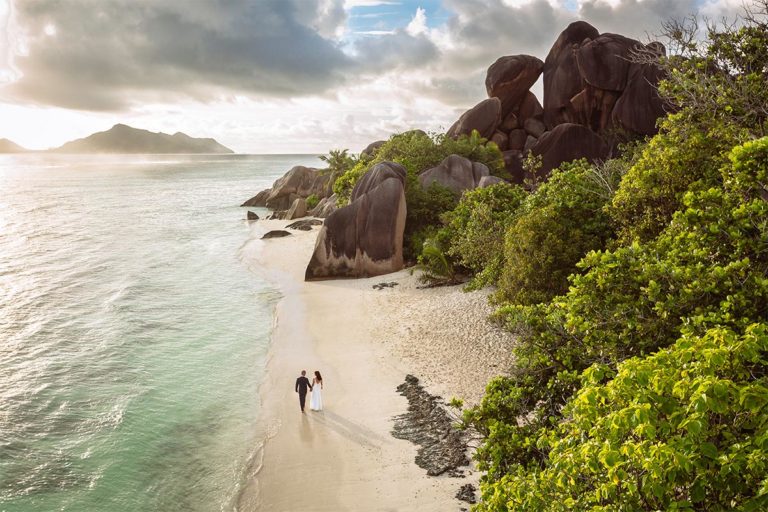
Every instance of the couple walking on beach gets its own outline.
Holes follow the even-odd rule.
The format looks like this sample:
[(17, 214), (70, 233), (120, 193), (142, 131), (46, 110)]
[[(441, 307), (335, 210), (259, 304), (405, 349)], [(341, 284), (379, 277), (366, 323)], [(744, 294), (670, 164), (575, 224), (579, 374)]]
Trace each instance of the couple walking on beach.
[(305, 412), (305, 405), (307, 390), (311, 391), (310, 405), (310, 409), (314, 411), (322, 411), (322, 400), (321, 391), (323, 387), (323, 382), (322, 377), (319, 371), (314, 371), (314, 377), (311, 383), (306, 376), (306, 370), (301, 370), (301, 376), (296, 379), (295, 390), (299, 395), (299, 400), (302, 414)]

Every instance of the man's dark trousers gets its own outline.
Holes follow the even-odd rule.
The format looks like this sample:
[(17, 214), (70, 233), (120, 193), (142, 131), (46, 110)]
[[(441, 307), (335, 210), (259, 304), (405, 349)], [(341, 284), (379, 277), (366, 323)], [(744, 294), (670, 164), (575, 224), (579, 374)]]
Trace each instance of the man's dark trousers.
[(300, 406), (302, 411), (304, 411), (307, 392), (309, 388), (311, 390), (312, 386), (307, 378), (301, 375), (296, 381), (295, 389), (299, 394)]

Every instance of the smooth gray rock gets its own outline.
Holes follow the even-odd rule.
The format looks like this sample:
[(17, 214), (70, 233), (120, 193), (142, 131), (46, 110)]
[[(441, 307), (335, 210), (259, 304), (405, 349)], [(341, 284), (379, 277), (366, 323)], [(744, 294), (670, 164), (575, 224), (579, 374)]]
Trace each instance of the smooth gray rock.
[(246, 217), (248, 221), (254, 221), (259, 220), (259, 216), (254, 212), (250, 211), (247, 211), (247, 217)]
[(307, 214), (306, 200), (303, 198), (298, 198), (293, 201), (291, 206), (288, 210), (284, 218), (287, 220), (293, 220), (298, 218), (305, 217)]
[(310, 212), (308, 212), (310, 216), (324, 218), (331, 214), (336, 208), (336, 204), (337, 196), (334, 194), (330, 196), (322, 199)]
[(522, 150), (525, 146), (526, 141), (529, 135), (524, 129), (516, 129), (509, 132), (508, 142), (508, 146), (509, 150)]
[(538, 139), (530, 135), (528, 135), (524, 146), (523, 151), (524, 154), (529, 152), (536, 144)]
[(503, 179), (495, 176), (483, 176), (480, 180), (478, 184), (478, 188), (484, 188), (492, 186), (501, 183), (507, 183)]
[(455, 154), (447, 157), (437, 166), (427, 170), (419, 175), (419, 182), (424, 189), (428, 188), (434, 183), (447, 188), (457, 194), (476, 188), (481, 178), (490, 174), (488, 168), (484, 165), (476, 162), (474, 163), (464, 157)]
[(380, 147), (387, 142), (383, 140), (379, 140), (371, 143), (364, 149), (361, 151), (361, 155), (374, 156)]
[(504, 151), (508, 149), (508, 135), (500, 131), (496, 131), (493, 135), (490, 140), (496, 144), (500, 151)]
[(324, 197), (325, 187), (329, 179), (329, 175), (321, 175), (317, 169), (301, 166), (295, 166), (275, 182), (265, 202), (266, 206), (274, 210), (288, 209), (298, 196), (305, 198), (312, 194)]

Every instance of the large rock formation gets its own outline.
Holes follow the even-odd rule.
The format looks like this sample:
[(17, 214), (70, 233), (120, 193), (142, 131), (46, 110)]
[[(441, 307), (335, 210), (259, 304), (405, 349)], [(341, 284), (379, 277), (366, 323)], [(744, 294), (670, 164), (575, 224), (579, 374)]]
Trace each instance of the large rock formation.
[(473, 130), (477, 130), (483, 138), (487, 138), (491, 137), (501, 121), (502, 104), (500, 100), (494, 97), (482, 101), (474, 107), (463, 114), (448, 131), (447, 135), (451, 137), (457, 137), (461, 135), (469, 135)]
[(240, 206), (254, 206), (266, 207), (276, 210), (287, 210), (299, 199), (305, 199), (311, 195), (315, 195), (319, 198), (324, 198), (330, 195), (330, 175), (322, 173), (316, 169), (303, 166), (294, 166), (286, 174), (274, 182), (272, 188), (260, 192), (255, 196), (245, 202)]
[[(662, 77), (659, 66), (632, 62), (637, 52), (663, 55), (664, 46), (656, 42), (645, 46), (636, 40), (612, 33), (601, 34), (589, 23), (579, 21), (571, 24), (559, 35), (543, 63), (538, 58), (527, 55), (502, 56), (488, 68), (485, 83), (489, 99), (467, 111), (446, 134), (455, 138), (474, 129), (496, 144), (504, 154), (506, 166), (514, 182), (521, 183), (524, 179), (521, 162), (523, 157), (534, 148), (543, 156), (546, 174), (552, 162), (562, 162), (565, 157), (596, 159), (607, 157), (622, 141), (657, 133), (656, 121), (666, 113), (665, 105), (657, 93), (656, 86)], [(543, 74), (543, 107), (529, 89), (536, 81)], [(500, 122), (495, 123), (495, 97), (501, 102)], [(559, 126), (573, 124), (585, 127), (590, 133), (568, 126), (551, 135)]]
[(340, 277), (369, 277), (393, 272), (403, 268), (403, 234), (405, 226), (406, 208), (404, 189), (407, 171), (401, 165), (390, 162), (383, 162), (376, 165), (365, 174), (353, 189), (350, 204), (331, 213), (326, 219), (317, 239), (314, 252), (305, 272), (305, 280), (313, 280)]
[(423, 188), (427, 188), (434, 183), (449, 189), (457, 194), (461, 194), (465, 191), (478, 187), (479, 183), (482, 178), (491, 175), (488, 167), (481, 163), (477, 162), (472, 162), (464, 157), (455, 154), (447, 157), (437, 166), (427, 170), (419, 175), (419, 182)]
[(592, 161), (603, 159), (608, 156), (608, 147), (602, 138), (585, 126), (571, 123), (565, 123), (557, 126), (539, 139), (532, 149), (533, 154), (542, 156), (542, 166), (540, 170), (540, 176), (545, 177), (554, 169), (564, 162), (568, 162), (576, 159), (585, 158)]
[(488, 96), (500, 98), (502, 108), (502, 118), (512, 112), (526, 95), (531, 87), (538, 79), (542, 71), (543, 63), (540, 59), (527, 55), (502, 56), (488, 68), (485, 84)]

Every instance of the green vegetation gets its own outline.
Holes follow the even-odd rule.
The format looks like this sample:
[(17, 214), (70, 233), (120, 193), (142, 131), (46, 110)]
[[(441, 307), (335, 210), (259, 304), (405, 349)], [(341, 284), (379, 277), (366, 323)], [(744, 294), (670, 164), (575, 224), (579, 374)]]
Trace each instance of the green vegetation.
[(481, 483), (482, 500), (475, 511), (760, 510), (768, 509), (768, 163), (768, 90), (765, 86), (768, 69), (768, 2), (759, 2), (761, 16), (749, 15), (742, 26), (709, 27), (707, 41), (696, 43), (688, 26), (670, 24), (673, 43), (678, 43), (687, 57), (662, 59), (668, 77), (660, 89), (678, 110), (661, 122), (660, 133), (621, 159), (600, 167), (579, 163), (564, 166), (516, 208), (505, 234), (505, 248), (497, 298), (502, 303), (495, 316), (500, 323), (517, 334), (516, 364), (509, 375), (492, 380), (480, 405), (464, 412), (463, 424), (483, 437), (475, 458), (485, 473)]
[(415, 130), (393, 136), (377, 150), (374, 157), (361, 157), (355, 165), (335, 180), (333, 188), (339, 199), (341, 205), (347, 203), (357, 181), (371, 168), (380, 162), (391, 161), (402, 165), (407, 169), (406, 192), (406, 200), (408, 205), (404, 241), (404, 255), (407, 260), (415, 261), (421, 253), (424, 240), (440, 223), (440, 215), (451, 210), (457, 205), (458, 199), (453, 193), (441, 187), (434, 185), (425, 190), (418, 183), (418, 174), (437, 165), (450, 154), (458, 154), (476, 162), (485, 163), (493, 175), (502, 176), (506, 173), (503, 158), (497, 146), (493, 143), (489, 143), (475, 132), (470, 136), (463, 136), (456, 140), (441, 134), (429, 135), (419, 130)]
[(592, 166), (583, 160), (562, 166), (560, 170), (555, 172), (530, 195), (506, 231), (503, 250), (505, 263), (498, 282), (497, 299), (518, 304), (535, 304), (547, 301), (566, 292), (568, 288), (568, 278), (576, 269), (576, 264), (588, 251), (604, 248), (613, 231), (610, 219), (603, 211), (603, 207), (610, 198), (610, 191), (616, 188), (624, 170), (620, 165)]
[(310, 194), (306, 199), (306, 204), (307, 210), (310, 210), (316, 207), (319, 202), (319, 197), (315, 194)]

